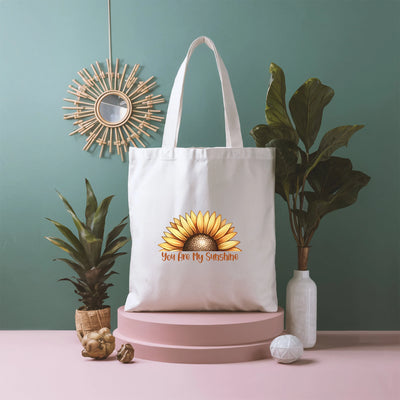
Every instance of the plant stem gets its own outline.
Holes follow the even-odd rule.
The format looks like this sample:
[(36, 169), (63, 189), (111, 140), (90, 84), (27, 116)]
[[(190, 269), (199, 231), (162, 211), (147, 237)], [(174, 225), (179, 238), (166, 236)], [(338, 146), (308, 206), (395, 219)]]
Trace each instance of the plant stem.
[(287, 198), (287, 203), (289, 214), (289, 218), (291, 229), (297, 244), (299, 245), (299, 240), (294, 227), (293, 220), (293, 214), (290, 207), (290, 198)]
[[(297, 236), (301, 244), (303, 242), (301, 233), (301, 229), (300, 218), (294, 213), (293, 217), (295, 229), (297, 233)], [(297, 196), (292, 195), (292, 199), (293, 205), (292, 204), (293, 210), (298, 210), (297, 207), (297, 202), (296, 198)]]
[(309, 253), (309, 247), (304, 246), (299, 246), (298, 249), (298, 269), (303, 271), (307, 270), (307, 266)]
[(309, 244), (311, 240), (319, 225), (320, 221), (321, 220), (319, 220), (314, 229), (311, 231), (309, 236), (307, 237), (305, 246), (309, 246)]
[(304, 209), (303, 208), (304, 200), (304, 194), (305, 186), (307, 177), (305, 174), (303, 181), (300, 193), (300, 210)]

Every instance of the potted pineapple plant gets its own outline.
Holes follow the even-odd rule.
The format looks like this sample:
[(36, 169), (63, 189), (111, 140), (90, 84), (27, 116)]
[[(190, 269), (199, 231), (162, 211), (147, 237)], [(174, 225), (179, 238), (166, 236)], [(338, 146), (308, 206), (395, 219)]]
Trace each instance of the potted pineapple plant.
[(113, 196), (106, 197), (99, 205), (91, 185), (86, 178), (86, 199), (85, 222), (81, 221), (69, 203), (61, 194), (57, 192), (71, 217), (76, 228), (78, 235), (76, 236), (69, 228), (54, 220), (47, 218), (61, 233), (66, 240), (55, 237), (46, 236), (45, 238), (68, 254), (71, 258), (56, 258), (65, 263), (75, 272), (76, 276), (72, 278), (64, 278), (59, 281), (67, 281), (73, 284), (83, 306), (76, 310), (75, 319), (78, 337), (81, 341), (86, 333), (98, 330), (104, 327), (110, 328), (110, 307), (103, 303), (108, 297), (107, 290), (113, 284), (107, 282), (110, 277), (117, 272), (111, 270), (115, 263), (116, 259), (126, 253), (118, 251), (129, 241), (127, 237), (120, 235), (127, 224), (127, 216), (110, 231), (105, 239), (104, 229), (109, 206)]
[(334, 128), (325, 133), (316, 149), (312, 150), (320, 129), (324, 109), (334, 96), (333, 89), (323, 84), (316, 78), (309, 79), (299, 87), (289, 101), (290, 118), (287, 110), (285, 96), (286, 88), (284, 71), (277, 65), (272, 63), (270, 67), (271, 79), (267, 93), (265, 113), (267, 124), (256, 125), (250, 132), (258, 147), (276, 147), (276, 173), (275, 192), (286, 202), (291, 229), (298, 248), (298, 269), (294, 271), (294, 276), (288, 284), (286, 306), (286, 329), (301, 339), (305, 348), (313, 347), (316, 341), (316, 286), (309, 276), (308, 259), (311, 241), (323, 217), (331, 212), (351, 205), (357, 200), (358, 192), (369, 183), (370, 177), (359, 171), (354, 171), (350, 159), (333, 156), (335, 151), (348, 143), (353, 134), (362, 129), (364, 125), (347, 125)]

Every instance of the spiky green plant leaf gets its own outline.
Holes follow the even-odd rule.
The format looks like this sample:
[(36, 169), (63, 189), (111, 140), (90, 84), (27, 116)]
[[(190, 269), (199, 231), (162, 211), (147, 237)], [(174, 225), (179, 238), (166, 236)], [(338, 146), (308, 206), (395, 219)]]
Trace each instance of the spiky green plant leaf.
[(98, 206), (96, 197), (92, 188), (89, 181), (85, 178), (86, 190), (87, 194), (86, 199), (86, 208), (85, 212), (86, 224), (87, 227), (90, 227), (92, 223), (94, 216)]
[(119, 237), (109, 244), (109, 246), (105, 248), (104, 253), (104, 255), (114, 254), (115, 253), (127, 243), (130, 240), (125, 237)]
[(85, 254), (83, 252), (83, 247), (80, 241), (79, 240), (73, 233), (69, 228), (58, 222), (49, 218), (45, 218), (54, 224), (59, 231), (63, 234), (66, 239), (68, 239), (71, 244), (76, 250), (78, 252), (81, 254)]
[(55, 237), (51, 237), (45, 236), (45, 240), (46, 239), (73, 257), (80, 265), (85, 266), (87, 262), (87, 261), (84, 256), (66, 242), (61, 239)]
[(72, 207), (69, 203), (60, 192), (57, 191), (57, 193), (60, 198), (63, 202), (67, 210), (69, 211), (76, 216), (76, 214)]
[(102, 238), (96, 237), (79, 219), (75, 214), (68, 210), (78, 231), (80, 241), (83, 247), (88, 260), (89, 267), (95, 266), (101, 256)]
[(76, 262), (64, 258), (56, 259), (64, 262), (72, 268), (79, 278), (65, 278), (59, 280), (71, 282), (75, 288), (75, 292), (79, 295), (87, 310), (102, 308), (104, 300), (108, 298), (107, 289), (113, 285), (105, 282), (116, 272), (110, 270), (114, 265), (116, 259), (127, 253), (117, 251), (127, 243), (128, 238), (119, 236), (127, 224), (125, 223), (127, 216), (107, 234), (107, 240), (102, 253), (102, 246), (104, 239), (104, 228), (107, 215), (112, 196), (106, 198), (97, 207), (97, 200), (89, 181), (85, 179), (87, 197), (85, 210), (86, 224), (81, 221), (67, 200), (57, 191), (73, 221), (78, 233), (78, 237), (74, 235), (70, 229), (54, 220), (49, 219), (64, 236), (70, 241), (72, 245), (58, 238), (45, 237), (52, 243), (68, 253)]
[(81, 267), (83, 266), (70, 260), (65, 258), (57, 258), (52, 261), (61, 261), (65, 263), (71, 267), (79, 276), (82, 280), (85, 276), (85, 268)]
[(125, 252), (119, 252), (121, 253), (117, 253), (105, 255), (103, 254), (97, 266), (98, 268), (105, 269), (109, 268), (111, 264), (113, 265), (116, 259), (121, 256), (128, 254)]
[(109, 206), (111, 201), (114, 196), (109, 196), (102, 201), (100, 205), (97, 209), (94, 215), (93, 220), (91, 225), (91, 229), (95, 237), (99, 238), (103, 238), (104, 234), (104, 232), (105, 222), (108, 211)]
[(127, 224), (127, 223), (124, 222), (128, 219), (128, 215), (121, 220), (121, 222), (110, 231), (107, 237), (106, 246), (106, 248), (109, 247), (110, 243), (119, 236)]

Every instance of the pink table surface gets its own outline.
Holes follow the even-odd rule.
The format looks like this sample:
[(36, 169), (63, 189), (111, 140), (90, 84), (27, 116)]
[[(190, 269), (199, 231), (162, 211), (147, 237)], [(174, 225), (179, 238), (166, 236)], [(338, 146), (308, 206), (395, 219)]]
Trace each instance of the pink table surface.
[(96, 361), (80, 357), (81, 347), (73, 331), (0, 331), (0, 398), (5, 400), (24, 399), (28, 400), (45, 399), (74, 399), (79, 400), (126, 399), (145, 400), (149, 399), (222, 400), (249, 399), (294, 400), (369, 400), (400, 400), (400, 332), (319, 332), (317, 345), (314, 349), (305, 351), (303, 359), (291, 365), (281, 365), (270, 359), (241, 363), (204, 365), (163, 363), (140, 360), (130, 364), (120, 364), (114, 355), (104, 361)]

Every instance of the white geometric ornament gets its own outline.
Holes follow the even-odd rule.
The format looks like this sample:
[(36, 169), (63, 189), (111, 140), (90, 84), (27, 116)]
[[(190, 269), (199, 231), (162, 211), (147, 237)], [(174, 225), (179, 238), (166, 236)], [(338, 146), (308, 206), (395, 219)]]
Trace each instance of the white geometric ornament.
[(303, 345), (301, 341), (295, 336), (291, 335), (281, 335), (276, 338), (271, 342), (270, 349), (271, 355), (277, 362), (282, 363), (291, 363), (297, 360), (302, 357), (303, 351)]

